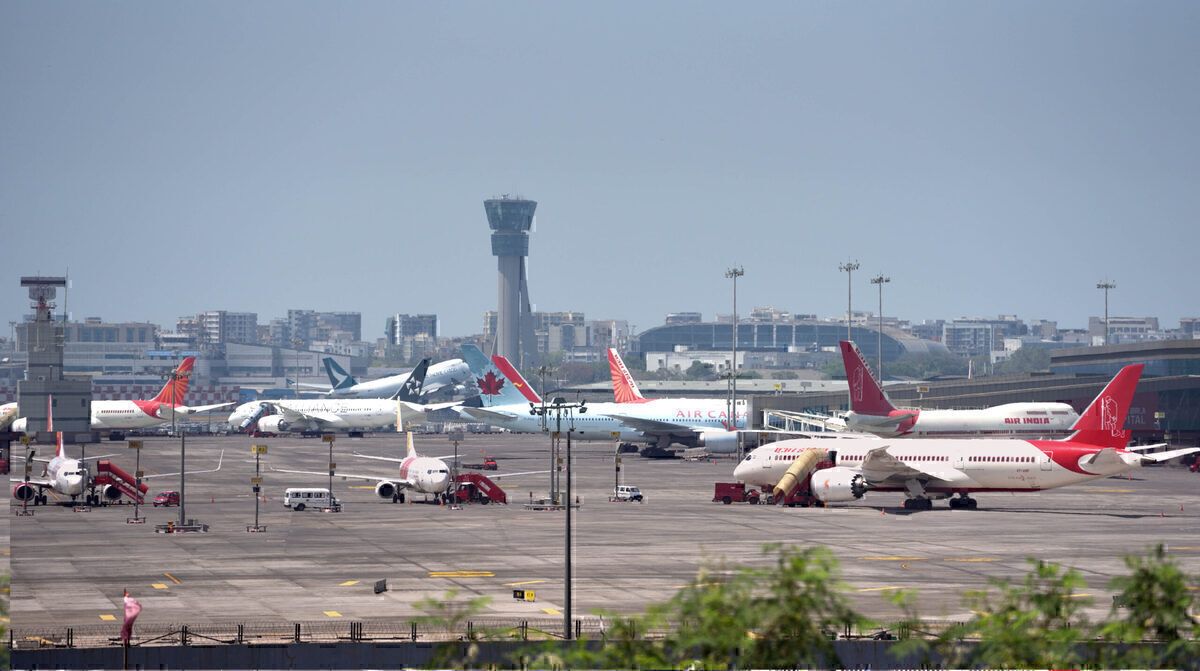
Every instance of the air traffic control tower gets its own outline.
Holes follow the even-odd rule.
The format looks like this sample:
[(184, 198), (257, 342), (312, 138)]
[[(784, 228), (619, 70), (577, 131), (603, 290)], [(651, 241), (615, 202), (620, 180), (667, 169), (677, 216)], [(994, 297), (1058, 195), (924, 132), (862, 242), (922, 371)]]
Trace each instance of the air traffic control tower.
[(493, 232), (491, 238), (492, 252), (498, 259), (498, 315), (495, 353), (506, 357), (519, 366), (523, 363), (521, 354), (533, 343), (525, 343), (522, 347), (523, 322), (529, 322), (530, 306), (524, 259), (528, 255), (529, 237), (537, 202), (505, 195), (499, 198), (486, 200), (484, 204), (489, 226)]
[(33, 276), (20, 278), (21, 287), (27, 287), (34, 312), (34, 319), (27, 330), (28, 365), (25, 378), (18, 381), (18, 416), (27, 419), (26, 433), (32, 435), (38, 443), (51, 444), (55, 443), (54, 432), (48, 431), (48, 414), (52, 410), (54, 431), (62, 432), (65, 443), (96, 442), (97, 438), (90, 429), (92, 386), (90, 377), (64, 376), (64, 327), (53, 318), (54, 300), (57, 288), (67, 288), (66, 277)]

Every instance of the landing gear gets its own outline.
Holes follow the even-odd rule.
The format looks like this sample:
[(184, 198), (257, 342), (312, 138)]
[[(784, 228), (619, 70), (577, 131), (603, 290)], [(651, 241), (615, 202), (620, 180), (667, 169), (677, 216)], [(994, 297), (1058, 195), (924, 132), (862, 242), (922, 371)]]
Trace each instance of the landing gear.
[(963, 493), (956, 498), (951, 498), (949, 501), (949, 505), (951, 509), (968, 509), (973, 510), (977, 508), (978, 501)]
[(405, 503), (405, 495), (402, 493), (397, 493), (392, 496), (393, 503)]
[(933, 506), (932, 500), (927, 498), (909, 498), (904, 501), (904, 508), (907, 510), (931, 510)]
[(48, 499), (46, 494), (41, 494), (36, 496), (35, 496), (33, 500), (35, 505), (47, 505)]

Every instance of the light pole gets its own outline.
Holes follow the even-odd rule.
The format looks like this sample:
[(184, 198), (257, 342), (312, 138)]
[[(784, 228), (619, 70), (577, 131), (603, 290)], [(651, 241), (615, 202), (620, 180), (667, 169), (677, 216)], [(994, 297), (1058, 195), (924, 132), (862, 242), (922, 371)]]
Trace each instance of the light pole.
[(732, 280), (733, 293), (732, 340), (732, 355), (730, 371), (730, 392), (727, 416), (727, 425), (730, 430), (736, 430), (736, 404), (737, 350), (738, 320), (736, 303), (737, 297), (737, 279), (745, 275), (743, 267), (739, 265), (726, 270), (724, 277)]
[(1109, 280), (1105, 280), (1096, 284), (1096, 288), (1100, 289), (1104, 291), (1104, 322), (1105, 326), (1104, 345), (1109, 345), (1109, 303), (1108, 296), (1109, 290), (1117, 288), (1116, 282)]
[(869, 281), (879, 286), (879, 314), (878, 319), (879, 323), (877, 347), (878, 361), (877, 371), (881, 385), (883, 381), (882, 356), (882, 336), (883, 324), (882, 301), (882, 294), (883, 284), (890, 282), (890, 278), (880, 274)]
[(839, 271), (847, 272), (848, 280), (848, 296), (847, 319), (847, 341), (851, 341), (852, 305), (852, 275), (853, 271), (858, 270), (860, 266), (859, 262), (853, 260), (849, 260), (843, 264), (839, 264)]
[(555, 397), (551, 403), (540, 409), (535, 406), (531, 407), (531, 411), (540, 414), (549, 412), (554, 414), (556, 425), (555, 435), (560, 435), (562, 428), (562, 421), (565, 413), (568, 423), (566, 457), (565, 511), (564, 578), (564, 640), (572, 640), (574, 636), (572, 616), (572, 525), (571, 474), (571, 435), (574, 431), (573, 412), (576, 408), (581, 415), (587, 412), (585, 399), (578, 402), (567, 402), (563, 397)]
[(336, 465), (333, 459), (333, 454), (335, 435), (331, 433), (327, 433), (322, 436), (323, 441), (328, 442), (329, 449), (328, 472), (328, 487), (330, 503), (330, 509), (335, 511), (339, 506), (334, 506), (334, 500), (332, 484), (335, 469)]

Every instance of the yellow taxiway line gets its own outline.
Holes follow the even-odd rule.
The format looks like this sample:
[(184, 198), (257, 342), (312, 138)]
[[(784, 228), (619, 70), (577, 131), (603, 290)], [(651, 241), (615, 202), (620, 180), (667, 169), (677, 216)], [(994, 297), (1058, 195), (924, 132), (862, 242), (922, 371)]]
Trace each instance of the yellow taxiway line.
[(176, 584), (182, 584), (182, 581), (174, 576), (170, 573), (163, 573), (163, 575)]
[(428, 577), (433, 578), (464, 578), (493, 577), (495, 572), (476, 570), (460, 570), (458, 571), (433, 571), (429, 573)]
[(339, 586), (353, 586), (358, 584), (361, 582), (358, 580), (348, 580), (340, 583), (339, 582)]
[(543, 583), (548, 582), (545, 580), (530, 580), (526, 581), (509, 583), (506, 583), (505, 586), (514, 587), (522, 586), (526, 585)]

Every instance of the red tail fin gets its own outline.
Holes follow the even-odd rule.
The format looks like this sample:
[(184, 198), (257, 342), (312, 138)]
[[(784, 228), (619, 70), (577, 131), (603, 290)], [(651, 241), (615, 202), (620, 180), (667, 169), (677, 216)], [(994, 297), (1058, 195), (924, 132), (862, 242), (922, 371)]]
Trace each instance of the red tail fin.
[(493, 355), (492, 361), (504, 376), (509, 379), (528, 401), (535, 403), (541, 403), (541, 397), (530, 387), (526, 381), (506, 357), (499, 355)]
[(185, 358), (174, 372), (172, 377), (153, 400), (159, 402), (177, 406), (183, 404), (188, 390), (189, 380), (196, 357), (190, 356)]
[(619, 354), (616, 349), (610, 348), (608, 352), (608, 357), (614, 394), (614, 398), (617, 403), (643, 403), (649, 401), (641, 393)]
[(849, 341), (839, 341), (849, 388), (851, 410), (861, 414), (886, 416), (896, 409), (883, 391), (856, 345)]
[(1122, 368), (1081, 415), (1072, 427), (1074, 432), (1066, 441), (1085, 443), (1099, 447), (1123, 448), (1127, 446), (1130, 432), (1123, 429), (1131, 404), (1133, 396), (1145, 364), (1134, 364)]

